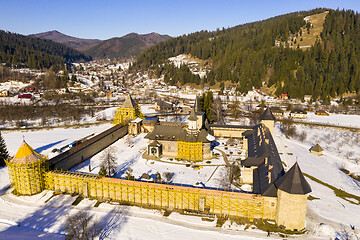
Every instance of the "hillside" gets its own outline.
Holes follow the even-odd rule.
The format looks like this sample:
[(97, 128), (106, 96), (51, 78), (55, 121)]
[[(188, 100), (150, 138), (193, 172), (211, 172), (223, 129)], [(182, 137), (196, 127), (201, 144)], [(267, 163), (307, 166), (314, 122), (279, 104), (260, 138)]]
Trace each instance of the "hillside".
[(146, 34), (142, 35), (134, 33), (129, 34), (119, 38), (113, 38), (103, 41), (95, 46), (85, 51), (85, 53), (93, 57), (98, 59), (107, 58), (124, 58), (138, 55), (140, 53), (146, 49), (156, 44), (170, 39), (170, 36), (166, 35), (162, 35), (155, 33)]
[(54, 65), (63, 66), (64, 63), (70, 61), (87, 61), (91, 59), (87, 56), (73, 49), (46, 39), (35, 38), (14, 33), (7, 32), (0, 30), (0, 63), (5, 63), (10, 66), (16, 66), (20, 65), (32, 68), (49, 68)]
[[(260, 88), (263, 84), (273, 88), (276, 95), (287, 93), (292, 97), (301, 98), (305, 95), (312, 95), (314, 100), (320, 98), (324, 100), (342, 95), (346, 93), (359, 93), (360, 87), (360, 37), (360, 15), (350, 10), (342, 10), (317, 9), (309, 11), (297, 12), (271, 18), (263, 21), (255, 22), (211, 32), (203, 31), (171, 39), (148, 49), (143, 53), (139, 55), (133, 69), (153, 67), (159, 75), (164, 74), (166, 80), (181, 84), (192, 83), (213, 85), (217, 82), (230, 82), (238, 87), (238, 91), (243, 93), (255, 87)], [(187, 74), (186, 67), (176, 69), (170, 64), (164, 64), (160, 69), (158, 64), (168, 62), (168, 58), (180, 55), (186, 54), (212, 62), (212, 69), (202, 81), (195, 78), (181, 78)], [(290, 38), (301, 32), (305, 31), (303, 39), (311, 47), (301, 48), (291, 48)], [(313, 27), (305, 21), (314, 21)], [(315, 20), (324, 22), (317, 24)]]
[(28, 35), (31, 37), (34, 37), (51, 40), (55, 42), (60, 43), (66, 46), (70, 47), (79, 51), (84, 51), (92, 47), (101, 42), (101, 40), (95, 39), (86, 39), (78, 38), (66, 35), (55, 30), (51, 31), (41, 33)]

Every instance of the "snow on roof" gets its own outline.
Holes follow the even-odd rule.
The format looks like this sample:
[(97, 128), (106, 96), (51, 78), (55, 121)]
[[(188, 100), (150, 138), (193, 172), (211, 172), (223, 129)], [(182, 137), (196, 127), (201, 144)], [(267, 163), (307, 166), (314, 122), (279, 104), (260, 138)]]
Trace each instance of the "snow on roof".
[(215, 137), (209, 134), (208, 134), (206, 138), (208, 141), (215, 141)]
[(137, 118), (131, 121), (133, 123), (138, 123), (142, 121), (142, 119), (141, 118)]

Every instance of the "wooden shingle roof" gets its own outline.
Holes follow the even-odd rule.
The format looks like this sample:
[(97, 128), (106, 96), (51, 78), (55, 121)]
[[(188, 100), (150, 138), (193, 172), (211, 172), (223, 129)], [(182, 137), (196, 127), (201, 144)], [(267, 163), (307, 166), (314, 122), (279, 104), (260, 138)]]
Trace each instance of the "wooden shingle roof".
[(275, 182), (275, 186), (279, 189), (291, 194), (298, 194), (303, 195), (308, 193), (312, 191), (310, 186), (303, 175), (301, 170), (297, 162), (284, 174), (284, 175)]
[(276, 120), (269, 107), (268, 107), (259, 118), (261, 120), (274, 120), (274, 121)]

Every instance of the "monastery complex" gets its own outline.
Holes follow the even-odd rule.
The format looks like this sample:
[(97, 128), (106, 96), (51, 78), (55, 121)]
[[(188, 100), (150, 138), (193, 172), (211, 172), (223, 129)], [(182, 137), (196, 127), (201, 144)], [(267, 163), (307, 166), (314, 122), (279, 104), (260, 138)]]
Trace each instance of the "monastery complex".
[(252, 192), (228, 192), (224, 190), (212, 190), (197, 188), (173, 186), (167, 187), (161, 184), (102, 177), (77, 173), (61, 173), (57, 169), (49, 170), (47, 163), (47, 159), (37, 153), (24, 141), (15, 156), (6, 161), (9, 170), (12, 187), (18, 195), (31, 195), (36, 194), (46, 189), (81, 194), (87, 197), (103, 198), (141, 206), (167, 208), (181, 210), (190, 209), (199, 213), (222, 214), (228, 214), (232, 216), (240, 216), (252, 219), (257, 218), (274, 220), (279, 227), (291, 230), (301, 230), (305, 228), (305, 220), (307, 204), (307, 195), (311, 190), (310, 186), (304, 177), (297, 162), (286, 173), (272, 136), (274, 127), (275, 118), (268, 107), (260, 117), (260, 123), (253, 126), (209, 124), (205, 117), (205, 113), (201, 111), (197, 99), (190, 112), (187, 123), (181, 122), (162, 122), (157, 119), (143, 119), (136, 103), (129, 95), (122, 106), (117, 109), (114, 123), (123, 124), (127, 129), (128, 134), (138, 134), (142, 132), (147, 132), (148, 145), (143, 156), (146, 159), (158, 160), (164, 157), (187, 161), (196, 164), (206, 160), (214, 158), (213, 150), (216, 145), (216, 138), (236, 138), (242, 141), (242, 148), (246, 150), (246, 159), (237, 162), (241, 173), (238, 183), (252, 185)]

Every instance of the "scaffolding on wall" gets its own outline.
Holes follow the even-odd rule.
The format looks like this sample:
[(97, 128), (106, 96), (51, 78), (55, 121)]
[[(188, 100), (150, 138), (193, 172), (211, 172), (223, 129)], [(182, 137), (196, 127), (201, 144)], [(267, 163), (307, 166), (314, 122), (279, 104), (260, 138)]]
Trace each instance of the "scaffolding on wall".
[(117, 108), (114, 119), (113, 120), (113, 124), (119, 124), (123, 123), (127, 120), (134, 119), (136, 118), (135, 113), (135, 108), (124, 108), (120, 107), (118, 108)]
[(203, 161), (203, 143), (201, 142), (191, 142), (177, 141), (177, 158), (196, 162)]
[(45, 173), (48, 169), (47, 165), (47, 161), (44, 157), (36, 161), (28, 163), (13, 163), (10, 159), (5, 161), (8, 168), (9, 174), (11, 187), (14, 189), (16, 194), (23, 195), (33, 195), (42, 192), (44, 189), (44, 181), (43, 177)]
[(169, 209), (175, 209), (189, 211), (201, 212), (211, 214), (227, 214), (233, 216), (245, 217), (251, 219), (264, 217), (264, 198), (258, 195), (196, 188), (178, 186), (127, 180), (111, 178), (102, 178), (97, 175), (74, 173), (66, 172), (53, 171), (45, 173), (45, 188), (49, 190), (60, 191), (72, 194), (82, 194), (86, 197), (91, 197), (99, 199), (107, 199), (125, 204), (137, 205), (143, 207), (147, 207)]

